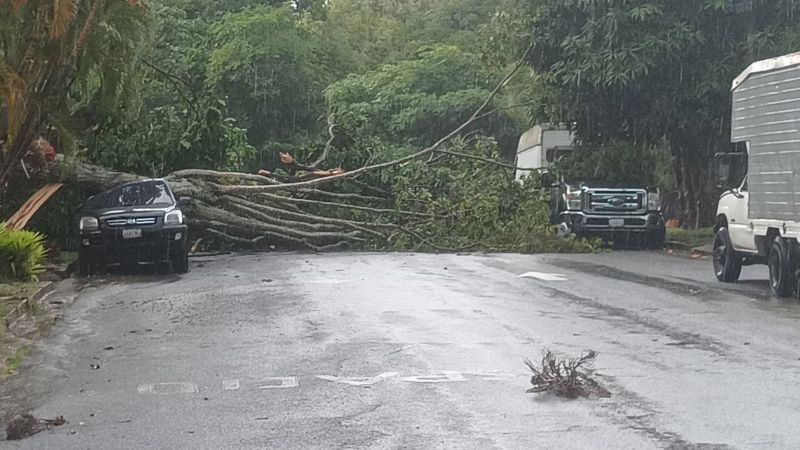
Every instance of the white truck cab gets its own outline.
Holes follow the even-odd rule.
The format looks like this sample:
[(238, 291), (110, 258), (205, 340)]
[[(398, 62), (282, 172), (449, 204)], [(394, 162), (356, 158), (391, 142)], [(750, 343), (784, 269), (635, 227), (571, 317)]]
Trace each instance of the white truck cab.
[(744, 265), (765, 264), (769, 266), (771, 288), (776, 295), (784, 297), (797, 292), (800, 269), (800, 121), (797, 113), (800, 109), (800, 52), (778, 58), (758, 62), (752, 65), (734, 81), (732, 89), (732, 142), (740, 145), (745, 155), (747, 175), (739, 186), (722, 193), (717, 212), (713, 263), (716, 276), (721, 282), (736, 282)]

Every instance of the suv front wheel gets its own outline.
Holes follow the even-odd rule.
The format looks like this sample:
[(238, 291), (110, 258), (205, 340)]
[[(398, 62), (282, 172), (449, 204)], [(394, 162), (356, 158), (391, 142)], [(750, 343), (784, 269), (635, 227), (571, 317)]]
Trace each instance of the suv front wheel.
[(172, 267), (174, 272), (178, 274), (184, 274), (188, 273), (189, 269), (189, 265), (188, 250), (180, 250), (173, 256), (172, 263)]

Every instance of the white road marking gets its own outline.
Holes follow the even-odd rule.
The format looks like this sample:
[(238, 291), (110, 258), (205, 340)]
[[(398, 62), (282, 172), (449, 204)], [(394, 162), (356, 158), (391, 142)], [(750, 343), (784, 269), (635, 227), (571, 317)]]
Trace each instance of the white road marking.
[(239, 390), (240, 388), (240, 383), (238, 379), (235, 379), (231, 380), (224, 380), (223, 382), (223, 386), (224, 390), (228, 391)]
[(358, 377), (342, 378), (334, 376), (322, 375), (318, 375), (317, 378), (323, 380), (355, 386), (368, 386), (373, 385), (379, 382), (397, 375), (397, 372), (386, 372), (373, 377)]
[(143, 394), (163, 395), (186, 394), (196, 393), (199, 392), (198, 384), (186, 382), (180, 382), (176, 383), (166, 383), (146, 384), (138, 387), (138, 393)]
[(319, 284), (338, 285), (350, 283), (352, 282), (352, 280), (332, 279), (323, 279), (319, 280), (315, 280), (305, 281), (306, 284)]
[(405, 382), (424, 383), (434, 383), (457, 382), (463, 382), (468, 381), (459, 372), (453, 371), (442, 371), (440, 372), (436, 372), (432, 374), (423, 376), (402, 377), (401, 380)]
[(260, 390), (269, 389), (284, 389), (295, 388), (299, 386), (297, 378), (293, 377), (271, 377), (263, 380), (255, 385), (255, 388)]
[(518, 278), (533, 278), (538, 279), (544, 281), (568, 281), (563, 274), (558, 274), (535, 272), (528, 272), (518, 276)]
[(507, 373), (468, 373), (465, 375), (473, 375), (479, 378), (484, 381), (500, 381), (507, 380), (515, 378), (520, 375), (515, 375)]

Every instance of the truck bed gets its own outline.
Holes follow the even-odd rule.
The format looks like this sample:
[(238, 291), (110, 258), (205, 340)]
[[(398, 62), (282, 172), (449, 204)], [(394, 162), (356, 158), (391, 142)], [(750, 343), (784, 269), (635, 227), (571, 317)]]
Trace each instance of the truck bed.
[(732, 142), (749, 142), (749, 173), (750, 217), (758, 219), (796, 221), (800, 218), (800, 208), (798, 204), (800, 187), (800, 93), (800, 64), (765, 72), (751, 74), (733, 89)]

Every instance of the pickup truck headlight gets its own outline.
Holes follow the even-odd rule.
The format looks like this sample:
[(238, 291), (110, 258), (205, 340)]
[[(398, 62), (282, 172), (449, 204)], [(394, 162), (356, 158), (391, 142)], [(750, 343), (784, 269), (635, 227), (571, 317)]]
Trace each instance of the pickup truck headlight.
[(658, 192), (649, 192), (648, 195), (648, 211), (660, 211), (662, 206), (661, 202), (660, 193)]
[(582, 210), (582, 191), (570, 191), (565, 194), (564, 198), (568, 209), (569, 210)]
[(165, 215), (164, 222), (165, 225), (178, 225), (183, 224), (183, 220), (184, 220), (182, 212), (180, 210), (176, 210), (170, 212)]
[(81, 218), (79, 223), (79, 227), (80, 231), (91, 231), (99, 229), (99, 223), (98, 219), (94, 217), (87, 216)]

